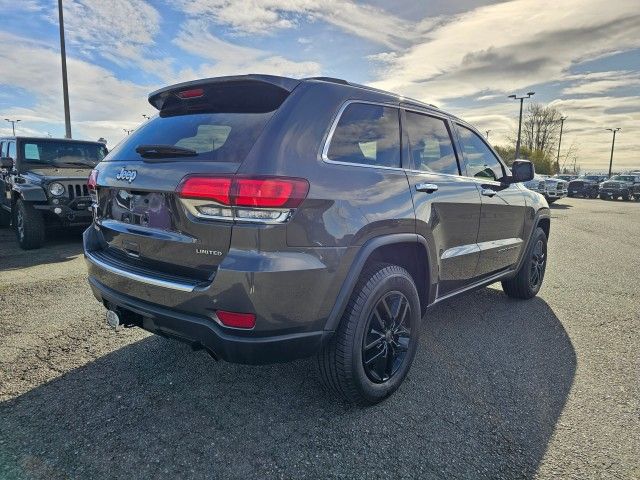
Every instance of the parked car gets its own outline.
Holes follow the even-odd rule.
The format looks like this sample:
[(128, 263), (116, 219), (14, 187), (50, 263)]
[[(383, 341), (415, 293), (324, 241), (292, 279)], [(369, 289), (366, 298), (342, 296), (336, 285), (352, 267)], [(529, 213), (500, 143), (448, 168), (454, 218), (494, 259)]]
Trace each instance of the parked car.
[(88, 193), (86, 182), (91, 171), (107, 154), (106, 146), (97, 142), (62, 139), (26, 137), (0, 138), (0, 190), (3, 194), (0, 200), (0, 226), (8, 226), (13, 223), (19, 245), (24, 249), (38, 248), (44, 243), (46, 228), (54, 226), (85, 226), (91, 223), (92, 216), (90, 210), (91, 200)]
[(640, 175), (615, 175), (600, 185), (599, 194), (601, 199), (610, 199), (614, 200), (621, 198), (626, 201), (632, 199), (640, 200)]
[(543, 194), (549, 204), (551, 204), (562, 198), (566, 197), (568, 194), (568, 182), (559, 178), (547, 177), (545, 180), (545, 191)]
[(599, 193), (599, 183), (602, 181), (601, 176), (593, 175), (587, 175), (576, 178), (568, 183), (568, 196), (571, 197), (597, 198)]
[(329, 389), (352, 402), (369, 405), (393, 394), (406, 376), (418, 347), (421, 320), (430, 305), (499, 280), (508, 296), (527, 300), (537, 294), (544, 278), (550, 215), (545, 198), (519, 185), (534, 177), (531, 162), (515, 161), (510, 172), (480, 133), (468, 123), (432, 106), (342, 80), (322, 78), (299, 80), (263, 74), (206, 79), (170, 86), (149, 94), (149, 101), (160, 113), (123, 140), (91, 174), (89, 187), (94, 199), (94, 225), (83, 234), (92, 292), (106, 308), (109, 325), (138, 326), (155, 333), (180, 339), (227, 361), (254, 364), (286, 361), (316, 355), (321, 377)]
[(533, 179), (529, 181), (524, 183), (525, 187), (540, 194), (544, 196), (546, 189), (545, 181), (545, 177), (536, 174)]
[(579, 175), (563, 174), (559, 174), (561, 175), (557, 175), (554, 177), (552, 178), (555, 178), (569, 182), (579, 177), (577, 176)]

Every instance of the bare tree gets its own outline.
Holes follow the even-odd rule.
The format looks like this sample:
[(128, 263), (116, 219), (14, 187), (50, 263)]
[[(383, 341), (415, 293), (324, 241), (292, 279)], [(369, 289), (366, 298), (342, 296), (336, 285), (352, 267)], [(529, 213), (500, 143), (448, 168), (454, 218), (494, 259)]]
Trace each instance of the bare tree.
[(561, 114), (557, 108), (550, 106), (544, 106), (538, 103), (533, 103), (529, 105), (522, 127), (523, 139), (523, 143), (529, 150), (542, 152), (546, 156), (552, 157), (557, 145)]

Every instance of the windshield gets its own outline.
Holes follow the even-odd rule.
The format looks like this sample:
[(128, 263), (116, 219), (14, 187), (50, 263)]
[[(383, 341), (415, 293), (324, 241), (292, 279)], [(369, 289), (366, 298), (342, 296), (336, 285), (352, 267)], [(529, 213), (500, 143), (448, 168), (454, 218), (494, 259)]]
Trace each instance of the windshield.
[(610, 179), (616, 181), (632, 182), (634, 181), (634, 177), (632, 176), (623, 176), (617, 175), (619, 176), (614, 176)]
[(106, 156), (107, 152), (105, 145), (91, 143), (66, 141), (30, 139), (24, 140), (21, 144), (21, 158), (25, 163), (70, 168), (94, 167)]
[(134, 132), (112, 151), (106, 160), (129, 160), (155, 158), (196, 161), (228, 162), (239, 163), (247, 156), (273, 112), (265, 113), (203, 113), (161, 117), (156, 117)]

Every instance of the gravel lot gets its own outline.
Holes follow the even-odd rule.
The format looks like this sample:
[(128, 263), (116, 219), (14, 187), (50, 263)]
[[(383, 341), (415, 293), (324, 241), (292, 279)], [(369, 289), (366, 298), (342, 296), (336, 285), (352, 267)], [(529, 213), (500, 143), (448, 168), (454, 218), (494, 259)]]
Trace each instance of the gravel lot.
[(133, 329), (113, 332), (104, 325), (104, 311), (89, 292), (78, 234), (57, 235), (38, 252), (20, 252), (9, 229), (0, 229), (0, 478), (364, 478), (640, 478), (640, 204), (566, 198), (553, 207), (549, 269), (539, 298), (524, 302), (509, 300), (496, 285), (453, 300), (429, 311), (424, 322), (420, 349), (406, 382), (393, 398), (373, 408), (359, 409), (336, 401), (320, 389), (311, 360), (262, 368), (214, 362), (206, 353)]

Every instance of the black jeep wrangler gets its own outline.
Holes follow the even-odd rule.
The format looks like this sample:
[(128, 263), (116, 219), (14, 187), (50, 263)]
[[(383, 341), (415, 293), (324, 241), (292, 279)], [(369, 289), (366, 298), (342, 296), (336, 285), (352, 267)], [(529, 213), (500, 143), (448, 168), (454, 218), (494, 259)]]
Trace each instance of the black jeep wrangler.
[(0, 225), (5, 227), (13, 224), (20, 247), (24, 249), (40, 248), (44, 240), (46, 228), (56, 226), (85, 226), (91, 222), (91, 201), (87, 188), (87, 180), (91, 170), (108, 154), (104, 143), (62, 139), (22, 137), (0, 138)]
[(545, 198), (521, 185), (534, 176), (532, 163), (516, 160), (510, 170), (473, 126), (437, 108), (387, 92), (328, 78), (296, 79), (259, 75), (207, 79), (171, 86), (152, 93), (148, 100), (160, 112), (112, 151), (90, 176), (89, 188), (95, 203), (95, 221), (83, 236), (93, 295), (107, 308), (107, 322), (113, 326), (135, 326), (206, 349), (213, 357), (248, 364), (279, 362), (315, 355), (321, 377), (330, 389), (352, 402), (375, 404), (395, 391), (407, 374), (419, 344), (422, 319), (428, 307), (472, 289), (500, 281), (508, 296), (527, 300), (537, 294), (543, 282), (551, 215)]

